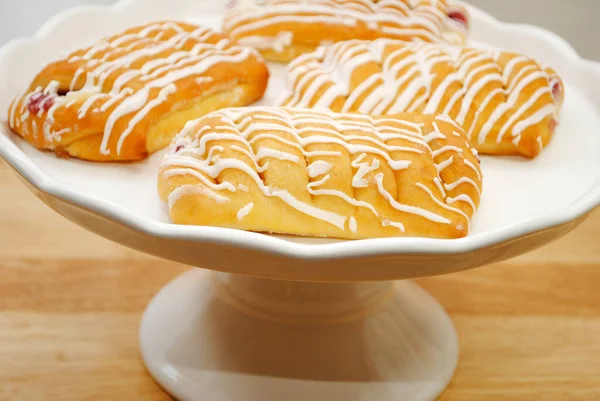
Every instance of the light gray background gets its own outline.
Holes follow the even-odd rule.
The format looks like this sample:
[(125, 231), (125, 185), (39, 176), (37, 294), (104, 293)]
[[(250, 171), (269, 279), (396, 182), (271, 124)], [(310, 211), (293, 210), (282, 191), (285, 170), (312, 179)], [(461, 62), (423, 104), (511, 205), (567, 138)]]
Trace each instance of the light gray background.
[[(489, 12), (501, 20), (539, 25), (557, 33), (571, 43), (582, 56), (600, 61), (600, 24), (598, 24), (598, 15), (600, 15), (600, 0), (470, 0), (468, 2)], [(82, 4), (111, 4), (116, 0), (0, 0), (0, 44), (18, 36), (32, 35), (39, 26), (50, 16), (63, 9)]]

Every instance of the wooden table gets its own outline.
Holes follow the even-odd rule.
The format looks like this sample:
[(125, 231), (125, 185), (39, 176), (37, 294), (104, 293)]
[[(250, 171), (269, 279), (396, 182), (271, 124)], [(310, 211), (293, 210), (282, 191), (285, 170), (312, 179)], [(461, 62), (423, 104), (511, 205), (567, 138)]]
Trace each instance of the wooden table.
[[(0, 162), (0, 345), (0, 401), (161, 400), (170, 399), (146, 373), (138, 352), (137, 335), (141, 313), (153, 294), (172, 278), (185, 270), (185, 266), (157, 259), (122, 247), (83, 230), (55, 213), (30, 194), (5, 164)], [(457, 328), (461, 343), (461, 358), (455, 378), (440, 400), (600, 400), (600, 251), (599, 247), (600, 213), (595, 213), (575, 232), (547, 247), (508, 262), (458, 274), (419, 280), (449, 311)]]

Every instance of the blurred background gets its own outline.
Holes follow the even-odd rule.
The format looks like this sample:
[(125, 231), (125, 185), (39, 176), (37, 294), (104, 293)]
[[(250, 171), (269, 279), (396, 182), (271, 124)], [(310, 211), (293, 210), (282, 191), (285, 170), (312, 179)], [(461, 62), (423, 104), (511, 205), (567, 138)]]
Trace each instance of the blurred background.
[[(593, 38), (600, 38), (600, 24), (596, 23), (600, 11), (600, 0), (471, 0), (467, 2), (492, 14), (500, 20), (538, 25), (557, 33), (571, 43), (583, 57), (600, 61), (600, 47)], [(27, 35), (32, 35), (41, 24), (49, 17), (59, 11), (76, 5), (87, 4), (112, 4), (116, 0), (22, 0), (18, 1), (0, 0), (0, 44), (17, 37)]]

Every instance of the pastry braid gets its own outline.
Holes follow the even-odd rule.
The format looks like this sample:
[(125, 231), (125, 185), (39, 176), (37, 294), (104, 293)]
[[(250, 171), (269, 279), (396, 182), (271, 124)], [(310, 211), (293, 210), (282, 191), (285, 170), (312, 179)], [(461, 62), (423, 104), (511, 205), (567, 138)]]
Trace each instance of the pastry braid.
[(473, 144), (481, 153), (501, 155), (520, 155), (532, 158), (538, 155), (549, 142), (557, 125), (559, 112), (563, 101), (563, 84), (556, 72), (528, 57), (508, 52), (413, 43), (381, 39), (374, 41), (346, 41), (299, 57), (289, 65), (288, 92), (279, 103), (292, 107), (325, 107), (344, 112), (351, 111), (377, 115), (405, 112), (440, 113), (448, 115), (462, 125)]
[(249, 104), (262, 96), (268, 79), (268, 71), (260, 55), (252, 49), (235, 45), (222, 35), (205, 28), (178, 22), (155, 22), (143, 26), (132, 28), (118, 35), (107, 38), (88, 48), (76, 51), (64, 59), (50, 64), (39, 73), (24, 93), (15, 99), (9, 111), (9, 124), (14, 131), (39, 148), (52, 150), (62, 156), (70, 156), (94, 161), (137, 160), (169, 144), (173, 137), (184, 125), (186, 121), (223, 107)]
[(415, 40), (431, 42), (439, 42), (443, 41), (456, 44), (464, 44), (466, 37), (469, 17), (466, 9), (447, 0), (264, 0), (232, 0), (226, 13), (223, 24), (223, 31), (240, 43), (259, 49), (268, 60), (287, 62), (299, 55), (314, 50), (317, 46), (352, 39), (372, 40), (378, 38), (391, 38), (410, 41)]
[(461, 128), (448, 117), (411, 114), (383, 117), (312, 110), (268, 107), (222, 109), (189, 123), (175, 139), (160, 168), (158, 183), (160, 197), (168, 204), (173, 223), (228, 227), (262, 232), (355, 239), (392, 236), (417, 236), (441, 238), (458, 238), (467, 234), (471, 217), (479, 205), (482, 186), (481, 172), (475, 150), (471, 148)]

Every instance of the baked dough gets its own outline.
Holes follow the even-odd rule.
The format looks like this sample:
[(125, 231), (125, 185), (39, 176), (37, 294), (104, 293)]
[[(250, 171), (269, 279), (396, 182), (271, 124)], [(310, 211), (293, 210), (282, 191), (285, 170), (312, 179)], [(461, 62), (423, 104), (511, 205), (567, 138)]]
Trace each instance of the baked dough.
[(469, 16), (466, 8), (447, 0), (264, 0), (232, 0), (224, 17), (223, 31), (241, 44), (255, 47), (268, 59), (273, 61), (288, 62), (300, 54), (313, 51), (317, 46), (352, 39), (372, 40), (383, 37), (404, 40), (417, 40), (431, 42), (443, 41), (455, 44), (464, 44), (467, 33)]
[(138, 160), (157, 150), (166, 147), (187, 121), (223, 107), (245, 105), (262, 97), (268, 80), (268, 71), (262, 58), (254, 49), (235, 45), (223, 36), (206, 28), (180, 22), (165, 21), (132, 28), (118, 35), (107, 38), (90, 47), (76, 51), (64, 59), (49, 64), (35, 78), (27, 90), (16, 98), (9, 111), (9, 121), (11, 129), (39, 148), (52, 150), (61, 156), (70, 156), (93, 161)]
[(288, 91), (278, 103), (290, 107), (323, 107), (342, 112), (350, 111), (376, 115), (415, 112), (430, 114), (446, 114), (463, 126), (474, 147), (481, 153), (499, 155), (520, 155), (531, 158), (536, 157), (549, 142), (555, 130), (563, 100), (563, 83), (555, 71), (523, 55), (501, 51), (402, 42), (392, 40), (381, 39), (374, 41), (347, 41), (301, 56), (288, 65)]
[(270, 107), (225, 108), (188, 123), (175, 139), (160, 168), (158, 182), (160, 196), (168, 205), (173, 223), (227, 227), (262, 232), (352, 239), (395, 236), (415, 236), (441, 238), (455, 238), (467, 235), (471, 217), (479, 205), (482, 183), (479, 162), (462, 129), (448, 117), (411, 114), (382, 117), (311, 110)]

